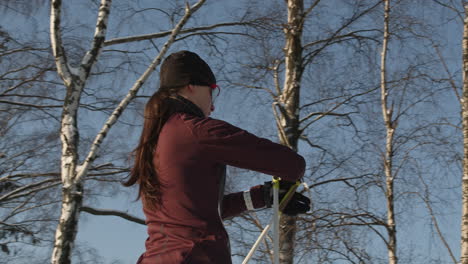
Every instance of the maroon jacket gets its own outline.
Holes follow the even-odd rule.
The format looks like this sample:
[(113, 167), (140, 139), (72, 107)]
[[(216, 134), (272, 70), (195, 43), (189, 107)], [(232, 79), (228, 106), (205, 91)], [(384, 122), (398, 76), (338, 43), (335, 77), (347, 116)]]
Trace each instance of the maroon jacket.
[[(214, 263), (230, 264), (231, 260), (228, 235), (223, 226), (222, 219), (242, 214), (246, 209), (242, 192), (230, 194), (223, 196), (225, 165), (248, 169), (275, 176), (288, 181), (296, 181), (304, 175), (305, 163), (303, 158), (289, 148), (255, 136), (226, 122), (190, 113), (179, 112), (173, 114), (165, 124), (160, 134), (155, 154), (154, 163), (163, 186), (161, 208), (157, 210), (144, 209), (149, 236), (146, 242), (146, 252), (139, 258), (139, 264), (156, 263), (173, 264), (186, 263), (203, 264)], [(254, 208), (261, 208), (265, 205), (262, 185), (250, 188), (250, 193)]]

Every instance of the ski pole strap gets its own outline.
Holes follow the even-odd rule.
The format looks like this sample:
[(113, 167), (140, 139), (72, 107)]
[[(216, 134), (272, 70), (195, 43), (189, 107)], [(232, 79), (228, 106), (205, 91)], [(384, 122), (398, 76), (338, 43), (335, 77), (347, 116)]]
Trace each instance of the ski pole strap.
[(250, 193), (250, 191), (244, 191), (243, 194), (244, 201), (246, 206), (246, 209), (250, 211), (250, 210), (254, 210), (256, 208), (254, 208)]
[[(276, 181), (279, 185), (281, 184), (280, 180), (276, 179), (272, 180), (274, 181), (264, 183), (264, 195), (265, 207), (267, 208), (271, 208), (272, 206), (272, 200), (271, 198), (273, 194), (272, 191), (274, 186), (273, 185)], [(301, 183), (300, 181), (296, 181), (296, 183), (290, 187), (290, 188), (286, 194), (282, 199), (280, 202), (280, 211), (282, 211), (290, 200), (298, 187)]]
[(290, 187), (290, 188), (283, 198), (282, 199), (279, 206), (279, 211), (282, 212), (289, 202), (293, 196), (296, 190), (301, 183), (299, 182), (301, 181), (296, 181), (296, 183)]
[(279, 189), (280, 185), (280, 180), (277, 178), (273, 178), (272, 182), (273, 188), (275, 188)]

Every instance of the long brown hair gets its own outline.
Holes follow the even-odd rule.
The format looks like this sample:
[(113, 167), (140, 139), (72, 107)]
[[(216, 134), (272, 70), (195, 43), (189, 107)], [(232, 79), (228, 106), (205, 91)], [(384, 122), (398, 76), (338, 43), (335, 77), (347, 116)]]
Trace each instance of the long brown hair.
[(160, 89), (155, 93), (151, 97), (146, 104), (144, 112), (144, 122), (142, 131), (138, 146), (134, 151), (134, 165), (131, 170), (129, 179), (122, 184), (127, 187), (131, 186), (138, 182), (139, 190), (137, 199), (141, 198), (145, 207), (155, 209), (161, 204), (161, 190), (162, 184), (158, 178), (156, 169), (153, 164), (153, 159), (159, 136), (163, 126), (170, 116), (171, 112), (170, 105), (167, 99), (183, 87), (169, 89)]
[[(160, 83), (158, 91), (152, 95), (145, 107), (144, 116), (144, 123), (142, 132), (138, 146), (134, 151), (134, 165), (131, 170), (129, 179), (122, 184), (128, 187), (138, 183), (139, 187), (138, 198), (142, 198), (144, 207), (151, 209), (155, 209), (161, 205), (161, 190), (164, 186), (158, 177), (157, 170), (153, 164), (153, 158), (161, 130), (165, 123), (178, 106), (171, 103), (171, 98), (178, 98), (177, 92), (189, 84), (197, 85), (209, 85), (216, 84), (216, 79), (208, 64), (195, 53), (188, 51), (181, 51), (172, 54), (167, 57), (161, 65), (160, 76)], [(203, 112), (197, 106), (191, 107), (191, 101), (185, 103), (186, 107), (193, 109), (190, 111), (203, 117)], [(182, 97), (176, 101), (185, 101)]]

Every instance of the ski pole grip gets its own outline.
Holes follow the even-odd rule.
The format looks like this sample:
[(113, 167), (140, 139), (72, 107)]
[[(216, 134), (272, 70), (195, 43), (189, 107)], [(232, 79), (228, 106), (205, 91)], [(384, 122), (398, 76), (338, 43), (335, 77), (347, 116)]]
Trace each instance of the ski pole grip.
[(290, 188), (281, 201), (279, 207), (279, 211), (282, 212), (283, 210), (287, 205), (293, 196), (296, 190), (301, 183), (298, 181), (296, 181), (296, 183), (290, 187)]

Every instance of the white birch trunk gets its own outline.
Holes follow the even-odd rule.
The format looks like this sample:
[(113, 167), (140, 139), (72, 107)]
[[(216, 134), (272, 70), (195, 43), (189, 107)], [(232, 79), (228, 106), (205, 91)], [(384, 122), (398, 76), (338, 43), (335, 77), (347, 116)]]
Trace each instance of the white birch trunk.
[(101, 0), (94, 38), (90, 49), (84, 56), (78, 69), (74, 69), (69, 66), (61, 43), (60, 20), (61, 0), (51, 0), (51, 43), (57, 66), (58, 72), (67, 87), (67, 92), (63, 110), (61, 128), (62, 152), (62, 207), (61, 214), (57, 228), (51, 263), (55, 264), (70, 263), (73, 245), (77, 232), (78, 221), (83, 198), (82, 194), (83, 188), (83, 180), (97, 155), (101, 144), (111, 128), (148, 78), (160, 62), (182, 28), (194, 12), (202, 6), (205, 0), (201, 0), (192, 6), (186, 5), (185, 14), (173, 30), (168, 40), (148, 68), (135, 83), (110, 116), (97, 135), (83, 164), (78, 166), (79, 158), (77, 152), (79, 141), (77, 119), (77, 112), (82, 91), (90, 72), (100, 53), (104, 44), (108, 18), (110, 11), (111, 0)]
[(462, 210), (461, 233), (461, 251), (460, 264), (468, 264), (468, 3), (463, 0), (465, 14), (464, 23), (464, 27), (462, 47), (463, 51), (463, 92), (461, 101), (462, 109), (463, 140), (464, 151), (463, 166), (462, 189)]
[(386, 63), (387, 49), (389, 38), (389, 24), (390, 4), (390, 0), (385, 0), (384, 25), (384, 34), (382, 51), (381, 56), (381, 98), (382, 112), (386, 130), (386, 145), (384, 159), (384, 166), (386, 182), (386, 189), (387, 219), (386, 225), (388, 236), (387, 246), (388, 252), (389, 264), (397, 264), (396, 231), (394, 208), (394, 185), (393, 168), (392, 164), (393, 160), (393, 141), (396, 124), (397, 123), (392, 121), (392, 117), (393, 109), (388, 107), (388, 92), (386, 80)]
[[(302, 0), (287, 0), (288, 16), (288, 22), (284, 29), (285, 39), (286, 41), (284, 50), (285, 54), (285, 79), (280, 101), (278, 105), (281, 110), (279, 130), (280, 142), (296, 151), (300, 134), (299, 129), (299, 112), (300, 86), (303, 69), (302, 46), (301, 42), (304, 16), (304, 5)], [(280, 263), (285, 264), (292, 264), (294, 261), (294, 257), (296, 226), (296, 217), (281, 215), (280, 222)]]
[(67, 90), (62, 115), (60, 134), (62, 144), (61, 167), (62, 193), (62, 202), (61, 213), (56, 231), (54, 246), (51, 259), (51, 263), (70, 263), (73, 246), (77, 231), (79, 215), (83, 197), (82, 198), (83, 185), (82, 181), (76, 177), (79, 169), (78, 163), (79, 159), (78, 155), (79, 137), (77, 118), (78, 109), (82, 92), (90, 71), (100, 52), (104, 41), (107, 27), (107, 23), (110, 10), (111, 0), (102, 0), (100, 5), (94, 37), (91, 49), (85, 55), (79, 68), (74, 69), (68, 64), (62, 44), (60, 26), (61, 0), (51, 0), (51, 41), (53, 53), (56, 60), (58, 73), (63, 80)]

